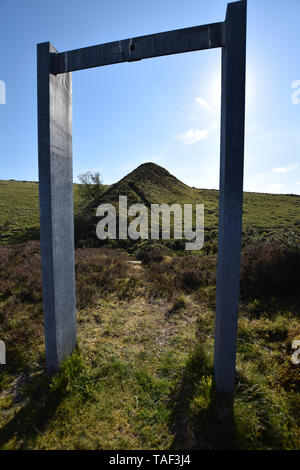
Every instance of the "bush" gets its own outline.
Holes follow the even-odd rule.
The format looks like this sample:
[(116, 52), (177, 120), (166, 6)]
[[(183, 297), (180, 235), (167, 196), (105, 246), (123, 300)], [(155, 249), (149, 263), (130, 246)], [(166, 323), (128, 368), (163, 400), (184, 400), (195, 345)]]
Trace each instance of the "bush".
[(31, 242), (10, 247), (0, 246), (0, 338), (5, 341), (7, 352), (7, 363), (6, 367), (7, 371), (12, 371), (21, 370), (28, 367), (37, 359), (38, 351), (37, 345), (42, 342), (43, 332), (43, 321), (41, 301), (42, 297), (40, 251), (39, 242)]
[(157, 263), (163, 261), (164, 257), (172, 252), (166, 247), (162, 245), (158, 244), (150, 244), (144, 246), (137, 251), (136, 258), (141, 261), (142, 261), (143, 264), (149, 264), (153, 262)]
[(241, 276), (241, 296), (244, 298), (269, 298), (273, 297), (278, 298), (287, 298), (290, 296), (295, 297), (299, 291), (300, 252), (300, 248), (292, 248), (279, 242), (270, 242), (268, 243), (258, 243), (250, 245), (243, 249), (242, 253)]
[(172, 297), (181, 292), (190, 293), (201, 287), (215, 283), (215, 261), (207, 256), (200, 256), (186, 255), (188, 256), (176, 257), (169, 261), (163, 261), (160, 263), (149, 263), (145, 272), (145, 278), (149, 285), (151, 290), (151, 295)]
[(184, 309), (187, 305), (187, 301), (186, 297), (182, 294), (178, 296), (177, 296), (174, 302), (172, 307), (171, 312), (175, 312)]
[(127, 256), (119, 251), (107, 248), (91, 248), (89, 249), (80, 249), (76, 250), (76, 282), (77, 304), (78, 308), (83, 308), (94, 303), (99, 297), (115, 292), (120, 296), (128, 296), (128, 289), (133, 290), (135, 286), (135, 279), (130, 275), (127, 260)]
[(3, 298), (13, 297), (15, 302), (19, 301), (26, 303), (39, 303), (42, 298), (41, 273), (40, 246), (39, 242), (32, 241), (27, 243), (16, 245), (13, 247), (0, 246), (0, 296)]
[[(27, 242), (29, 243), (12, 246), (0, 246), (0, 338), (5, 341), (7, 350), (7, 370), (15, 372), (29, 368), (37, 361), (45, 361), (40, 355), (43, 350), (43, 317), (42, 294), (40, 248), (39, 242)], [(102, 296), (115, 292), (120, 296), (127, 297), (134, 292), (136, 283), (134, 276), (129, 273), (126, 255), (115, 250), (102, 248), (100, 249), (82, 249), (76, 250), (76, 274), (77, 306), (81, 308), (93, 304)]]
[(89, 171), (88, 172), (78, 175), (78, 179), (79, 179), (81, 183), (78, 187), (79, 192), (81, 199), (87, 203), (94, 201), (95, 203), (99, 203), (105, 188), (102, 181), (100, 174), (97, 172), (93, 173)]

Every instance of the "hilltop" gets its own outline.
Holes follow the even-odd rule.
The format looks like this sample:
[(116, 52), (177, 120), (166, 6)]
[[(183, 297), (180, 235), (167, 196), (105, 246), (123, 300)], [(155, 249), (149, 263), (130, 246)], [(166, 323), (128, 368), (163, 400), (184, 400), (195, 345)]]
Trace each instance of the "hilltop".
[[(75, 232), (82, 228), (82, 245), (75, 250), (77, 328), (79, 348), (63, 362), (58, 374), (48, 377), (45, 371), (40, 245), (38, 241), (0, 246), (0, 339), (6, 343), (7, 363), (0, 371), (0, 449), (172, 449), (299, 449), (299, 402), (300, 370), (291, 360), (293, 341), (300, 339), (298, 280), (300, 267), (299, 234), (299, 196), (244, 193), (244, 233), (241, 263), (241, 290), (236, 369), (237, 375), (233, 414), (224, 415), (224, 404), (215, 393), (213, 369), (216, 287), (216, 235), (218, 208), (218, 191), (190, 188), (158, 165), (146, 164), (139, 167), (102, 193), (102, 201), (117, 204), (119, 195), (128, 195), (128, 202), (176, 202), (204, 202), (206, 210), (206, 241), (202, 251), (181, 253), (173, 240), (165, 245), (140, 242), (140, 246), (126, 245), (124, 250), (107, 247), (91, 248), (97, 221), (94, 204), (79, 198), (78, 185), (74, 185), (76, 217)], [(39, 237), (38, 214), (38, 183), (7, 181), (0, 183), (0, 208), (2, 243), (12, 243), (28, 237)], [(267, 236), (283, 237), (264, 244)]]
[[(171, 174), (164, 168), (154, 163), (144, 163), (117, 182), (107, 187), (102, 196), (101, 202), (112, 203), (117, 206), (119, 195), (128, 196), (128, 204), (139, 202), (149, 207), (151, 203), (200, 203), (205, 205), (205, 228), (206, 232), (216, 233), (218, 225), (218, 201), (219, 191), (212, 189), (200, 189), (190, 187)], [(0, 244), (14, 243), (39, 238), (38, 182), (0, 181)], [(289, 230), (299, 232), (300, 224), (300, 196), (275, 194), (255, 193), (244, 192), (243, 227), (263, 233), (285, 232)], [(88, 231), (96, 241), (95, 228), (97, 221), (95, 215), (96, 207), (91, 203), (85, 211), (85, 217), (81, 222), (81, 226), (88, 224)], [(74, 192), (75, 214), (80, 214), (80, 197), (78, 191), (78, 185), (74, 183)], [(84, 231), (80, 230), (81, 238), (85, 236)], [(74, 223), (80, 225), (77, 216)]]
[(154, 163), (149, 162), (141, 165), (127, 175), (118, 182), (110, 186), (103, 194), (103, 201), (115, 203), (118, 199), (119, 195), (127, 195), (129, 204), (139, 202), (144, 204), (148, 207), (153, 203), (163, 203), (182, 202), (189, 197), (193, 199), (197, 198), (197, 190), (191, 188), (172, 175), (164, 168)]

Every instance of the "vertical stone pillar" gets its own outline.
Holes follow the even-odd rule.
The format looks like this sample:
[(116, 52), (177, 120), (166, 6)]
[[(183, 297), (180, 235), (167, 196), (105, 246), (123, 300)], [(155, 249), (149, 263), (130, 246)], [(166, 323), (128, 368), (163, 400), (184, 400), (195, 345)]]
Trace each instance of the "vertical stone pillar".
[(38, 87), (38, 132), (40, 220), (44, 319), (46, 354), (47, 369), (49, 374), (55, 372), (58, 368), (61, 361), (72, 352), (77, 343), (76, 334), (75, 278), (74, 255), (73, 186), (72, 161), (72, 80), (71, 73), (55, 75), (55, 57), (58, 51), (48, 42), (37, 45)]
[(215, 335), (214, 369), (217, 391), (232, 398), (234, 391), (237, 331), (239, 302), (240, 274), (241, 231), (242, 223), (243, 180), (244, 144), (245, 94), (246, 25), (246, 1), (228, 4), (226, 19), (226, 44), (222, 50), (222, 93), (221, 116), (221, 150), (220, 173), (219, 225), (216, 312)]

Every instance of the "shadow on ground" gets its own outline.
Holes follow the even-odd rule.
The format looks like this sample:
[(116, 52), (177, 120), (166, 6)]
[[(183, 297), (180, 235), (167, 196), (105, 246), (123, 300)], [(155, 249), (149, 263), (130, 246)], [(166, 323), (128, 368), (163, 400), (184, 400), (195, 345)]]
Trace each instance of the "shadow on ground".
[(31, 389), (21, 397), (15, 397), (15, 401), (20, 401), (21, 408), (11, 420), (0, 429), (0, 449), (10, 448), (10, 441), (13, 440), (13, 449), (25, 449), (29, 447), (28, 442), (33, 444), (36, 436), (43, 432), (54, 415), (58, 406), (62, 402), (62, 397), (58, 394), (52, 393), (49, 389), (49, 379), (47, 375), (43, 373), (30, 385)]
[(213, 379), (213, 369), (208, 360), (203, 350), (200, 346), (194, 352), (187, 364), (182, 375), (182, 379), (177, 388), (170, 401), (173, 404), (172, 409), (172, 431), (175, 435), (171, 448), (174, 449), (199, 449), (203, 450), (222, 449), (231, 449), (235, 448), (234, 441), (234, 431), (233, 408), (232, 404), (227, 401), (222, 397), (216, 395)]

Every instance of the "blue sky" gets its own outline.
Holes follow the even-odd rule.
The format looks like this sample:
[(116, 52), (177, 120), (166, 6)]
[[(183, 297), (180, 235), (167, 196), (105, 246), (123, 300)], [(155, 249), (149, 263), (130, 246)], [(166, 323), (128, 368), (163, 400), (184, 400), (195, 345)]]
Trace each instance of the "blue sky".
[[(188, 185), (204, 188), (219, 188), (220, 98), (220, 65), (221, 51), (216, 49), (109, 66), (73, 73), (73, 145), (74, 177), (88, 170), (100, 172), (105, 183), (113, 183), (143, 162), (152, 161), (163, 166)], [(36, 43), (49, 41), (61, 51), (147, 34), (215, 22), (224, 20), (227, 2), (223, 0), (136, 0), (132, 1), (68, 0), (0, 0), (0, 80), (6, 84), (6, 104), (0, 104), (0, 179), (38, 180), (36, 89)], [(245, 163), (245, 190), (251, 191), (300, 194), (300, 99), (299, 30), (300, 0), (248, 0), (247, 76)]]

